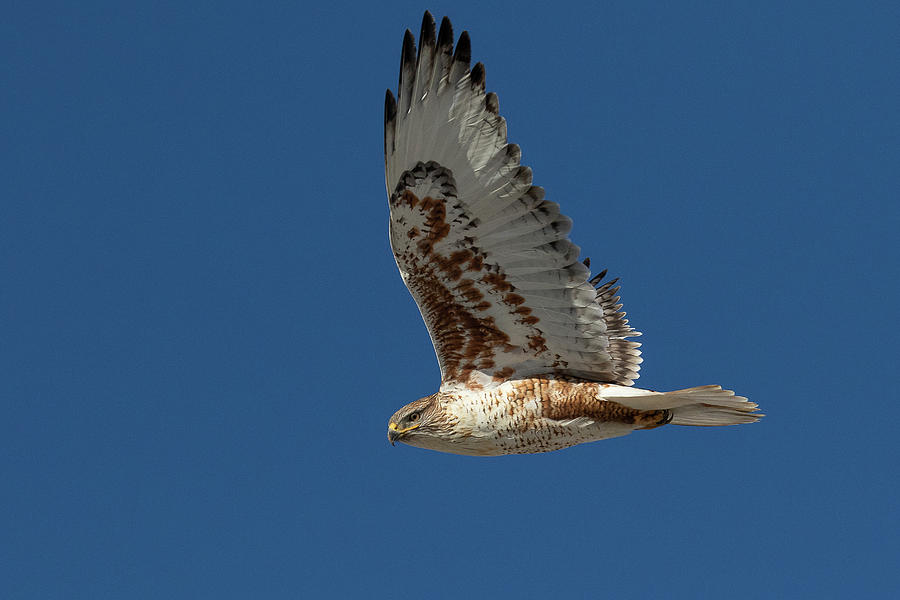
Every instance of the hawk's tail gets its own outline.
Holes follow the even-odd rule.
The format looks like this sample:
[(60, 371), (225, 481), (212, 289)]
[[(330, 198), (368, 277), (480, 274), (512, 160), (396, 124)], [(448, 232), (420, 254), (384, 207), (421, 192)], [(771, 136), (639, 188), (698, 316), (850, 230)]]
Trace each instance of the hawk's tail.
[(703, 426), (722, 426), (756, 422), (765, 415), (757, 412), (758, 405), (741, 396), (736, 396), (732, 390), (723, 390), (719, 385), (709, 385), (668, 392), (656, 392), (634, 389), (628, 391), (644, 393), (634, 395), (604, 398), (638, 410), (669, 410), (672, 416), (671, 423), (678, 425)]

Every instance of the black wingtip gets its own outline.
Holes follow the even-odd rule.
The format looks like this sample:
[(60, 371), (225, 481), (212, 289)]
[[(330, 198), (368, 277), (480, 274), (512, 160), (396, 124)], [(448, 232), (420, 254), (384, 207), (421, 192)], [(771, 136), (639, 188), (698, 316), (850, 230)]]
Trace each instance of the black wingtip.
[(401, 59), (399, 80), (398, 95), (402, 100), (405, 96), (404, 91), (404, 83), (410, 87), (412, 84), (412, 77), (410, 77), (410, 81), (404, 82), (404, 71), (413, 70), (416, 60), (416, 51), (414, 37), (408, 28), (405, 32), (404, 37), (401, 54)]
[(487, 111), (496, 116), (499, 115), (499, 101), (497, 96), (495, 92), (491, 92), (485, 95), (485, 107)]
[(458, 39), (455, 52), (453, 58), (454, 62), (459, 62), (468, 65), (471, 60), (471, 45), (469, 35), (467, 31), (463, 31)]
[(420, 53), (423, 46), (433, 46), (435, 42), (435, 22), (430, 12), (426, 10), (424, 14), (420, 34), (419, 43)]
[(590, 262), (590, 257), (584, 257), (586, 258), (582, 261), (585, 266), (589, 268), (590, 268), (591, 260)]
[(440, 28), (437, 39), (437, 46), (439, 49), (448, 48), (452, 50), (453, 44), (453, 32), (452, 25), (448, 17), (444, 16), (442, 19)]
[(387, 125), (395, 120), (397, 111), (397, 104), (391, 89), (386, 90), (385, 98), (384, 121), (386, 126)]
[(472, 83), (474, 87), (479, 87), (483, 88), (485, 84), (485, 70), (484, 66), (480, 61), (471, 69), (471, 77)]
[(600, 285), (601, 282), (607, 273), (607, 269), (603, 269), (603, 270), (591, 278), (589, 281), (590, 284), (596, 287)]
[(416, 54), (415, 41), (414, 36), (408, 28), (404, 35), (401, 57), (401, 66), (405, 64), (413, 62), (415, 60)]

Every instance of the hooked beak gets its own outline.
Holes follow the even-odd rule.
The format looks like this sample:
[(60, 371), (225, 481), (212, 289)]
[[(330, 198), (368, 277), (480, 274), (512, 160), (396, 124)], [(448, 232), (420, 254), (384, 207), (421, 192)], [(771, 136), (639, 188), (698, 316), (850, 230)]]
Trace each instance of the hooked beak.
[(392, 445), (402, 436), (408, 432), (416, 429), (420, 426), (420, 422), (410, 426), (402, 429), (394, 422), (390, 422), (388, 428), (388, 438)]
[(388, 428), (388, 439), (393, 447), (397, 440), (401, 435), (395, 423), (391, 422)]

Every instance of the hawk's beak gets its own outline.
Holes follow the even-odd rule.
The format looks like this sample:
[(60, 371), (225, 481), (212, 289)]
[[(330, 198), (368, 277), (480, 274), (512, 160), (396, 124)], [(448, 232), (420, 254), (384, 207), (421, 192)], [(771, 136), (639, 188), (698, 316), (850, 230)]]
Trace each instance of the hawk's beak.
[(400, 437), (401, 433), (399, 432), (395, 423), (391, 422), (388, 428), (388, 438), (392, 446), (395, 444), (396, 440)]
[(392, 445), (403, 435), (412, 430), (417, 429), (420, 425), (420, 423), (417, 423), (411, 426), (401, 429), (399, 427), (396, 423), (390, 421), (388, 428), (388, 438)]

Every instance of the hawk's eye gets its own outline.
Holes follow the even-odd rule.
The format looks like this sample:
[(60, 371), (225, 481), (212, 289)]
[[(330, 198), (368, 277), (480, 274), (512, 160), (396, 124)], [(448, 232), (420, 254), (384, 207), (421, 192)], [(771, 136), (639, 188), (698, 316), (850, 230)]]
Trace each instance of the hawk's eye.
[(411, 413), (413, 414), (409, 415), (408, 419), (410, 422), (414, 422), (418, 420), (419, 416), (419, 413)]

